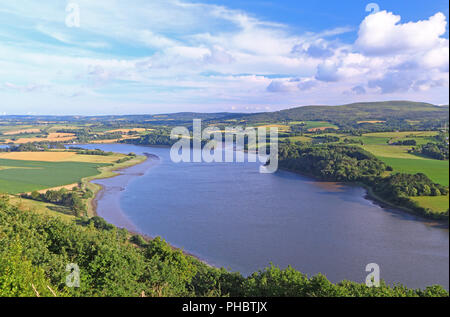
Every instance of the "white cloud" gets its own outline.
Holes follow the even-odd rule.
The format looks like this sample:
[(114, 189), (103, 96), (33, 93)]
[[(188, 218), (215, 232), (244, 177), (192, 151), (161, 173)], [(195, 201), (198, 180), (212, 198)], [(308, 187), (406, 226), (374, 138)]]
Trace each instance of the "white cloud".
[(439, 12), (426, 20), (415, 22), (411, 22), (400, 24), (401, 17), (390, 12), (384, 11), (367, 16), (361, 24), (358, 34), (358, 39), (355, 46), (368, 55), (379, 55), (403, 53), (413, 51), (415, 52), (432, 49), (441, 43), (441, 36), (445, 33), (447, 23), (445, 15)]

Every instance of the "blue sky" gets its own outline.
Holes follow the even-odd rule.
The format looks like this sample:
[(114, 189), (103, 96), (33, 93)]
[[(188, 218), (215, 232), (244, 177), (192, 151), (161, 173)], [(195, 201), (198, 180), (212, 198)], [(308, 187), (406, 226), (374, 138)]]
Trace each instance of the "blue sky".
[[(0, 114), (94, 114), (163, 113), (183, 111), (214, 112), (218, 111), (247, 112), (270, 111), (311, 104), (339, 105), (352, 102), (403, 99), (447, 105), (449, 96), (449, 78), (448, 2), (439, 0), (423, 1), (375, 1), (380, 12), (366, 12), (366, 6), (372, 1), (349, 0), (345, 1), (253, 0), (151, 0), (91, 0), (47, 1), (20, 0), (0, 2)], [(70, 24), (77, 10), (65, 12), (68, 4), (79, 11), (79, 26)]]

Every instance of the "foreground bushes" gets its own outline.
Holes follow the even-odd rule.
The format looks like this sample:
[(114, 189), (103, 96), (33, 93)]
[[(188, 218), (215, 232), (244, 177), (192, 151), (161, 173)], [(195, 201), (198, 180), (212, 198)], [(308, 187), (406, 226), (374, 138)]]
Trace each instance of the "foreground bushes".
[[(351, 282), (332, 284), (322, 274), (311, 278), (291, 268), (283, 270), (273, 266), (245, 278), (240, 273), (231, 273), (223, 269), (212, 268), (194, 258), (174, 249), (159, 238), (149, 241), (129, 235), (127, 231), (106, 225), (97, 218), (91, 221), (81, 220), (67, 222), (55, 217), (47, 217), (19, 210), (9, 204), (6, 197), (0, 197), (0, 296), (36, 296), (36, 291), (42, 296), (87, 296), (176, 296), (449, 296), (441, 286), (430, 287), (424, 290), (411, 290), (401, 286), (392, 288), (383, 284), (380, 288), (370, 288), (362, 284)], [(68, 288), (65, 284), (68, 273), (65, 266), (70, 263), (76, 263), (80, 269), (80, 288)]]

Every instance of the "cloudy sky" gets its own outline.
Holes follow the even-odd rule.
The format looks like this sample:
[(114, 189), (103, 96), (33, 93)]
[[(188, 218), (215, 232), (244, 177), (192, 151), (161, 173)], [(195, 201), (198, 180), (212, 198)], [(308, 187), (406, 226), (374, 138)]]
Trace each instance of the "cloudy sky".
[(249, 112), (275, 110), (310, 104), (338, 105), (352, 102), (402, 99), (428, 102), (436, 104), (449, 104), (449, 65), (448, 0), (378, 1), (366, 8), (371, 1), (351, 0), (344, 1), (256, 0), (69, 0), (0, 0), (0, 114), (96, 114), (165, 113), (183, 111), (216, 112), (220, 111)]

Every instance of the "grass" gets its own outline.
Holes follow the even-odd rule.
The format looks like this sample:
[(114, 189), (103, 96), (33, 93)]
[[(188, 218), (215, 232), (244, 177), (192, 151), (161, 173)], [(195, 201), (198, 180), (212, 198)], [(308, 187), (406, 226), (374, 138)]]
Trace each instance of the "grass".
[(328, 128), (332, 128), (337, 129), (339, 128), (335, 125), (325, 121), (305, 121), (305, 128), (308, 129), (313, 129)]
[(364, 134), (364, 136), (369, 137), (375, 137), (394, 138), (398, 138), (419, 137), (429, 137), (438, 135), (438, 132), (434, 131), (405, 131), (401, 132), (382, 132), (370, 133)]
[(409, 135), (415, 135), (419, 139), (424, 139), (424, 141), (436, 134), (435, 132), (425, 131), (419, 131), (415, 132), (398, 132), (376, 133), (365, 134), (362, 138), (364, 143), (363, 148), (376, 156), (394, 169), (394, 172), (411, 173), (409, 174), (421, 173), (425, 174), (432, 180), (443, 185), (448, 186), (449, 184), (449, 163), (450, 162), (432, 159), (426, 157), (408, 153), (408, 150), (412, 148), (411, 146), (397, 146), (386, 144), (387, 140), (394, 138), (404, 138)]
[(411, 199), (415, 201), (422, 207), (431, 209), (433, 212), (438, 213), (445, 213), (449, 208), (449, 197), (448, 195), (446, 196), (433, 196), (415, 197), (411, 197)]
[(412, 148), (409, 146), (405, 146), (383, 145), (379, 145), (376, 144), (372, 145), (365, 145), (361, 146), (367, 151), (375, 155), (380, 157), (397, 158), (423, 160), (427, 160), (427, 158), (420, 156), (408, 153), (407, 151)]
[(291, 140), (291, 142), (311, 142), (312, 139), (310, 137), (304, 136), (296, 136), (292, 137), (287, 138)]
[(37, 213), (42, 215), (51, 216), (57, 216), (61, 219), (68, 221), (73, 221), (74, 218), (72, 210), (68, 207), (62, 206), (50, 203), (35, 201), (30, 199), (26, 199), (19, 197), (14, 196), (10, 196), (10, 202), (14, 205), (20, 207), (21, 210), (31, 212)]
[(0, 166), (10, 167), (0, 170), (0, 192), (14, 194), (55, 187), (79, 182), (83, 178), (99, 174), (98, 168), (107, 165), (102, 163), (68, 162), (55, 162), (31, 161), (0, 159)]
[(441, 184), (445, 186), (449, 186), (449, 161), (445, 161), (430, 159), (421, 159), (401, 158), (383, 157), (379, 157), (382, 161), (394, 168), (394, 172), (398, 172), (407, 173), (411, 174), (422, 173), (426, 175), (432, 180), (437, 183)]

